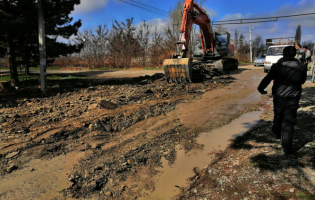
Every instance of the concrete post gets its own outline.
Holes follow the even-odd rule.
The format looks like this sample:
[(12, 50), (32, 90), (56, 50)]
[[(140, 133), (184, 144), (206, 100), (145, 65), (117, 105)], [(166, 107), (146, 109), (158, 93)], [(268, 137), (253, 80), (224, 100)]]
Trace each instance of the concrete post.
[(38, 15), (39, 21), (38, 20), (39, 28), (39, 45), (40, 63), (40, 77), (41, 89), (44, 93), (45, 92), (47, 88), (46, 69), (46, 53), (45, 38), (45, 34), (44, 17), (44, 13), (43, 2), (41, 2), (45, 0), (40, 0), (38, 1), (39, 5)]
[(253, 55), (252, 54), (252, 29), (254, 29), (254, 27), (250, 27), (249, 30), (250, 36), (249, 34), (250, 40), (250, 62), (252, 62)]

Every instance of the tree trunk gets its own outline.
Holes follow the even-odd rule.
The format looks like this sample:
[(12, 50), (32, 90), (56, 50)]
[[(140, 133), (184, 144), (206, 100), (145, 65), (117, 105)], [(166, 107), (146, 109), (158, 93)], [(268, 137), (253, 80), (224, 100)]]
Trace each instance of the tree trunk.
[(15, 48), (14, 44), (12, 40), (9, 36), (10, 32), (8, 35), (8, 54), (10, 70), (11, 80), (11, 86), (15, 87), (19, 85), (18, 73), (17, 68), (16, 57)]
[(24, 60), (25, 70), (25, 75), (30, 75), (30, 70), (29, 72), (30, 64), (30, 60), (29, 56), (27, 52), (25, 52), (25, 55), (23, 59)]

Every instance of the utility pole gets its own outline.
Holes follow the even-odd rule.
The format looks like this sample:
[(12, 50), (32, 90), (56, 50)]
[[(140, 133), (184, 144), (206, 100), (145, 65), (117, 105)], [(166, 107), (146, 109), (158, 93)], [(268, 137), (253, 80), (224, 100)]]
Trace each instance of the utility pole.
[(44, 0), (38, 0), (39, 6), (38, 14), (39, 22), (38, 20), (39, 28), (39, 45), (40, 63), (40, 78), (41, 88), (42, 92), (45, 92), (47, 87), (46, 68), (46, 53), (45, 38), (44, 13), (43, 1), (46, 1)]
[(250, 37), (250, 62), (252, 62), (252, 29), (254, 29), (254, 27), (250, 27), (249, 29)]

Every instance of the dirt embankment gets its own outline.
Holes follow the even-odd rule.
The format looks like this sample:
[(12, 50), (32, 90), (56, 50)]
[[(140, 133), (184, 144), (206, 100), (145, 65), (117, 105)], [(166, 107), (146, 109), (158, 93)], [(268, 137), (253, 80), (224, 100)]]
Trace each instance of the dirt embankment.
[(54, 89), (47, 95), (22, 93), (6, 97), (1, 99), (0, 156), (0, 175), (2, 180), (0, 184), (0, 198), (5, 199), (54, 199), (81, 198), (104, 199), (108, 197), (115, 199), (133, 199), (139, 197), (146, 197), (146, 193), (153, 191), (155, 186), (154, 177), (158, 172), (157, 167), (161, 166), (161, 158), (164, 157), (170, 165), (176, 160), (176, 145), (188, 152), (196, 148), (203, 148), (194, 140), (200, 132), (214, 129), (228, 123), (244, 113), (257, 109), (263, 105), (267, 99), (256, 95), (256, 84), (263, 74), (259, 69), (241, 68), (231, 76), (223, 76), (207, 79), (200, 83), (184, 84), (166, 84), (162, 75), (158, 74), (139, 78), (90, 82), (83, 81), (79, 84), (71, 82), (63, 83), (67, 86), (66, 90)]

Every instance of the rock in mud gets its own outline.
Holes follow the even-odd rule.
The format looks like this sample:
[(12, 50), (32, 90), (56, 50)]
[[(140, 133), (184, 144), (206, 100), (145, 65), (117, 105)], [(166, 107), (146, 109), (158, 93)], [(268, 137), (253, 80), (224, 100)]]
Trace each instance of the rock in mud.
[(7, 172), (10, 173), (18, 168), (16, 165), (12, 164), (7, 167)]
[(111, 196), (114, 194), (111, 192), (106, 192), (105, 195), (106, 196), (110, 197)]
[(5, 158), (8, 159), (12, 158), (19, 154), (21, 152), (16, 151), (18, 152), (13, 152), (8, 154)]
[(117, 108), (118, 107), (117, 104), (104, 100), (103, 99), (100, 103), (101, 107), (105, 109), (113, 110)]

